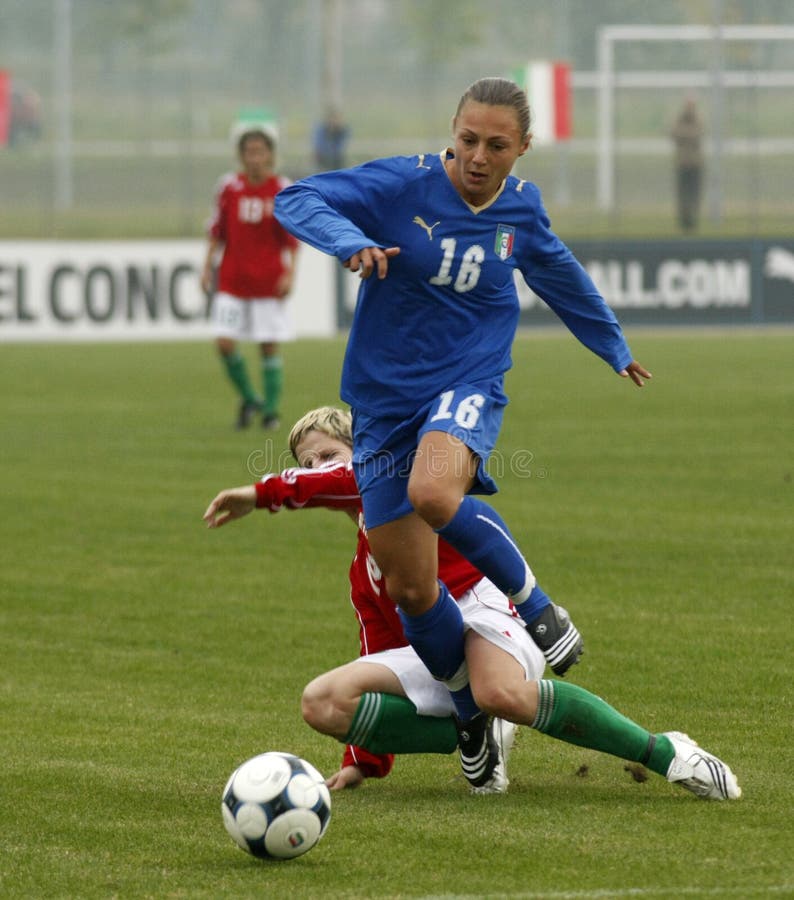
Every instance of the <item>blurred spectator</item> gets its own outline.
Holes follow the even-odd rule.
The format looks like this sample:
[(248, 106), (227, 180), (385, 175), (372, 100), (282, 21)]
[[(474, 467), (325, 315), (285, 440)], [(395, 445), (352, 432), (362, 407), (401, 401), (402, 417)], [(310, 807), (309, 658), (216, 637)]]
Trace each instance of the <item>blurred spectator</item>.
[(10, 147), (38, 139), (41, 135), (42, 128), (41, 119), (41, 101), (38, 93), (25, 83), (13, 78), (6, 72), (0, 72), (0, 115), (2, 119), (0, 126), (0, 144), (4, 143)]
[(338, 110), (332, 109), (323, 121), (317, 124), (314, 130), (313, 139), (314, 160), (320, 171), (336, 170), (345, 167), (345, 152), (350, 133), (349, 127), (342, 118)]
[(688, 97), (673, 125), (670, 134), (674, 143), (677, 208), (678, 221), (682, 230), (691, 231), (696, 228), (700, 209), (704, 165), (703, 154), (701, 146), (704, 128), (694, 97)]
[(11, 90), (11, 113), (8, 142), (11, 147), (24, 140), (37, 140), (41, 135), (41, 101), (37, 92), (27, 85), (18, 81), (13, 80)]

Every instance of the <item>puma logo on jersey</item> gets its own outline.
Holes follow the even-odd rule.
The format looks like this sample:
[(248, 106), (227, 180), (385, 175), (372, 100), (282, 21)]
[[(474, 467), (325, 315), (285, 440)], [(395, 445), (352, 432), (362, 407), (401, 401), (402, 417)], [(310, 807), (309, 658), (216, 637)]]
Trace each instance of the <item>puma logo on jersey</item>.
[(432, 168), (429, 166), (424, 164), (425, 154), (420, 154), (418, 159), (417, 168), (430, 170)]
[(432, 232), (434, 228), (440, 224), (440, 221), (435, 222), (433, 225), (429, 225), (425, 222), (423, 218), (419, 216), (415, 216), (412, 221), (413, 223), (418, 225), (424, 230), (425, 230), (431, 242), (433, 238)]

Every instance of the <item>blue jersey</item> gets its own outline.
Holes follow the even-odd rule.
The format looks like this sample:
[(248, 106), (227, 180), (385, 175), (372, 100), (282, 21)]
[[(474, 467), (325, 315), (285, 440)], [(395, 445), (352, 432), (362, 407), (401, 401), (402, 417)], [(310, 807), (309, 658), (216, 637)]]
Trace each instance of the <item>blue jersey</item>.
[(341, 397), (353, 407), (377, 416), (404, 417), (454, 385), (498, 380), (511, 366), (511, 349), (520, 313), (513, 271), (518, 269), (532, 289), (547, 303), (581, 342), (619, 371), (633, 360), (615, 317), (580, 264), (550, 228), (537, 186), (509, 175), (499, 193), (484, 207), (473, 208), (462, 199), (447, 175), (444, 162), (451, 150), (440, 154), (380, 159), (351, 169), (314, 175), (285, 188), (276, 196), (275, 215), (286, 229), (307, 243), (344, 261), (366, 246), (400, 247), (400, 254), (390, 259), (387, 277), (362, 280), (343, 367)]

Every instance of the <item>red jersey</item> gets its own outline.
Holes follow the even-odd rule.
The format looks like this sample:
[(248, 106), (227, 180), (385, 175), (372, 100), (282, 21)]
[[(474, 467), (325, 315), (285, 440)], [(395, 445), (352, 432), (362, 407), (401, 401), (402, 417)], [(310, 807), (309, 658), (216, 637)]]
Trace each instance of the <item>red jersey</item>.
[(209, 236), (225, 244), (218, 274), (218, 290), (241, 299), (276, 297), (277, 284), (285, 271), (284, 251), (298, 247), (298, 241), (283, 228), (273, 215), (275, 195), (290, 182), (282, 176), (272, 175), (260, 184), (251, 184), (243, 173), (227, 174), (220, 180), (216, 191), (213, 214), (208, 226)]
[[(278, 475), (267, 475), (256, 485), (257, 507), (276, 512), (283, 508), (294, 509), (317, 507), (354, 511), (358, 518), (358, 540), (356, 553), (350, 568), (351, 601), (359, 622), (360, 654), (364, 655), (407, 645), (396, 606), (387, 593), (383, 577), (371, 553), (363, 520), (361, 500), (351, 466), (343, 462), (313, 469), (291, 468)], [(439, 538), (439, 577), (446, 585), (454, 598), (459, 598), (482, 578), (481, 573), (447, 543)], [(342, 765), (358, 765), (366, 777), (384, 777), (393, 766), (393, 754), (376, 755), (362, 748), (347, 745)]]

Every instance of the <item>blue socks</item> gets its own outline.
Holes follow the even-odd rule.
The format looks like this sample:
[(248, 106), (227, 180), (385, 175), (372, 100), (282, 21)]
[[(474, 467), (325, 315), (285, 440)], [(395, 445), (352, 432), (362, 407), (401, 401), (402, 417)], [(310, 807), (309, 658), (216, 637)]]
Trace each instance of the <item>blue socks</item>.
[(537, 586), (534, 576), (513, 538), (506, 524), (495, 510), (482, 501), (471, 495), (467, 495), (463, 499), (456, 513), (447, 525), (436, 532), (462, 554), (502, 591), (512, 599), (517, 610), (525, 622), (530, 623), (550, 602), (548, 596)]
[[(454, 517), (436, 533), (456, 549), (511, 599), (523, 621), (529, 624), (551, 603), (550, 599), (540, 587), (502, 518), (490, 506), (468, 494), (463, 499)], [(444, 585), (440, 582), (440, 594), (433, 607), (419, 616), (410, 616), (398, 610), (406, 637), (434, 678), (449, 682), (464, 664), (464, 638), (463, 621), (457, 605)], [(461, 721), (468, 721), (478, 712), (469, 685), (450, 691)]]
[(456, 690), (450, 690), (450, 694), (455, 705), (457, 716), (460, 722), (468, 722), (477, 715), (480, 711), (476, 704), (469, 684), (467, 683), (462, 689)]
[[(464, 662), (464, 633), (462, 616), (456, 603), (443, 583), (439, 582), (440, 590), (438, 599), (430, 610), (417, 616), (410, 616), (402, 610), (398, 610), (406, 638), (435, 679), (449, 682), (459, 671)], [(479, 712), (467, 680), (461, 688), (449, 690), (459, 719), (466, 722)]]
[(410, 616), (400, 609), (398, 611), (406, 638), (417, 653), (434, 678), (441, 680), (449, 680), (455, 675), (464, 660), (464, 636), (463, 621), (459, 608), (443, 583), (439, 583), (440, 591), (437, 601), (428, 611), (417, 616)]

